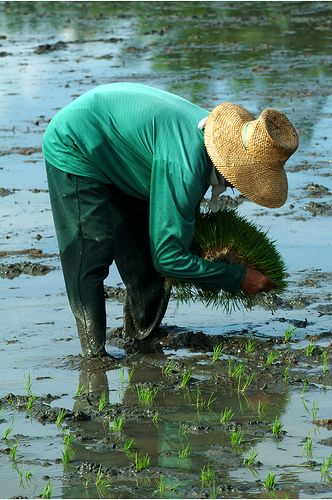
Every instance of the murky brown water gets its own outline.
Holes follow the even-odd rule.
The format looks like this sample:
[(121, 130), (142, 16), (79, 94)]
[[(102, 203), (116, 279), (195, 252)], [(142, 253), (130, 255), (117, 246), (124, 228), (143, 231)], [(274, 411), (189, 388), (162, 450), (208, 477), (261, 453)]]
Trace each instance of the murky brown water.
[[(332, 115), (331, 66), (331, 3), (325, 2), (4, 2), (0, 4), (0, 244), (0, 308), (1, 314), (0, 377), (0, 451), (1, 497), (38, 497), (49, 483), (54, 498), (149, 498), (154, 497), (185, 498), (331, 498), (331, 397), (331, 188), (331, 119)], [(256, 114), (265, 107), (278, 107), (288, 114), (300, 133), (300, 148), (288, 163), (290, 195), (285, 208), (269, 211), (244, 201), (238, 210), (267, 229), (288, 264), (289, 291), (275, 303), (275, 313), (259, 308), (244, 314), (241, 310), (228, 316), (217, 310), (204, 309), (200, 304), (184, 305), (170, 304), (160, 339), (154, 343), (159, 352), (130, 355), (110, 332), (107, 349), (117, 357), (117, 362), (107, 366), (81, 365), (78, 340), (65, 295), (48, 198), (46, 179), (40, 147), (43, 131), (55, 111), (94, 85), (120, 80), (144, 82), (177, 93), (209, 109), (224, 100), (241, 103)], [(109, 330), (122, 326), (122, 305), (120, 296), (107, 302)], [(145, 407), (138, 401), (137, 386), (158, 390), (153, 405)], [(72, 432), (74, 456), (69, 464), (63, 464), (64, 434)], [(134, 463), (135, 453), (150, 457), (149, 468), (137, 472)], [(234, 411), (233, 419), (224, 426), (219, 417), (226, 406)], [(220, 361), (212, 362), (212, 350), (219, 342), (224, 346)], [(241, 431), (243, 441), (237, 448), (230, 443), (233, 431)], [(275, 488), (269, 492), (264, 485), (269, 472), (275, 474)], [(114, 417), (124, 417), (123, 432), (113, 432)], [(285, 329), (296, 328), (289, 346), (282, 341)], [(253, 449), (257, 454), (252, 468), (242, 462)], [(186, 369), (193, 375), (186, 388), (179, 388)], [(283, 426), (279, 438), (270, 429), (277, 418)], [(117, 286), (120, 280), (114, 268), (106, 284)], [(61, 407), (68, 412), (60, 426), (55, 423)], [(102, 412), (98, 408), (101, 393), (107, 395), (107, 405)], [(133, 439), (133, 449), (128, 454), (123, 448), (127, 439)], [(202, 482), (202, 469), (210, 466), (210, 479)], [(271, 365), (265, 364), (270, 351), (279, 353)], [(240, 383), (233, 371), (243, 363)], [(249, 337), (254, 343), (253, 353), (246, 352)], [(251, 374), (254, 378), (246, 390), (243, 385)], [(312, 355), (308, 355), (311, 343), (318, 346)]]

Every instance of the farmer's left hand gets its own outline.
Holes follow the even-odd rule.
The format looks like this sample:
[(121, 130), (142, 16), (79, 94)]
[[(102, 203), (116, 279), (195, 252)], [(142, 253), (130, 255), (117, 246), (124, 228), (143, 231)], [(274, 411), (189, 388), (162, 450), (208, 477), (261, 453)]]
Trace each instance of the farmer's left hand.
[(276, 284), (269, 278), (260, 272), (247, 266), (245, 277), (241, 287), (246, 294), (251, 295), (261, 292), (268, 292), (275, 288), (276, 288)]

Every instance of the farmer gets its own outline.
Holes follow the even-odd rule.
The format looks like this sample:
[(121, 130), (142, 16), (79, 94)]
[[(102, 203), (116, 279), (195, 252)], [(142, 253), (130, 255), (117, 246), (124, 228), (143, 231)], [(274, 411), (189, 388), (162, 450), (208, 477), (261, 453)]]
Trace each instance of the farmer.
[(146, 338), (160, 323), (165, 313), (169, 298), (169, 290), (164, 283), (164, 275), (201, 286), (234, 291), (241, 289), (248, 295), (270, 290), (275, 286), (271, 280), (256, 270), (236, 264), (208, 262), (191, 253), (190, 248), (193, 236), (196, 212), (205, 193), (212, 185), (211, 210), (219, 209), (219, 195), (229, 186), (234, 186), (250, 200), (265, 207), (281, 207), (287, 199), (287, 180), (283, 165), (299, 144), (295, 129), (285, 115), (275, 110), (265, 109), (257, 119), (241, 106), (228, 103), (217, 105), (211, 113), (176, 95), (140, 84), (126, 83), (113, 83), (96, 87), (76, 99), (57, 113), (47, 128), (43, 142), (51, 203), (68, 297), (76, 322), (84, 356), (105, 356), (106, 318), (103, 283), (108, 274), (110, 265), (115, 262), (126, 288), (124, 311), (124, 335), (138, 339)]

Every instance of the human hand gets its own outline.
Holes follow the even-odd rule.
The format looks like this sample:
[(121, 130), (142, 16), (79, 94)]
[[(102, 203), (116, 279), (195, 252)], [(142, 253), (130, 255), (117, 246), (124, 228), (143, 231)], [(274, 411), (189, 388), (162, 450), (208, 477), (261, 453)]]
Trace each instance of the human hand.
[(260, 272), (247, 266), (245, 277), (242, 283), (241, 287), (244, 292), (249, 295), (253, 295), (260, 292), (268, 292), (275, 288), (276, 288), (276, 284), (269, 278)]

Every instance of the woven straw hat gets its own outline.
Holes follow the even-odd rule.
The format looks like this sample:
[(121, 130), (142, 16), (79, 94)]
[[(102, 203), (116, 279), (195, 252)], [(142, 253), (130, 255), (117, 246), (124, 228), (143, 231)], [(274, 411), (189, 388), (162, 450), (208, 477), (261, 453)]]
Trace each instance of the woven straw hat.
[(260, 115), (258, 119), (240, 105), (225, 102), (215, 107), (207, 118), (204, 129), (204, 140), (207, 151), (214, 165), (220, 173), (244, 195), (254, 202), (264, 207), (273, 208), (281, 207), (286, 202), (288, 191), (288, 184), (284, 165), (286, 161), (296, 150), (299, 142), (297, 132), (287, 117), (282, 113), (273, 109), (265, 109)]

